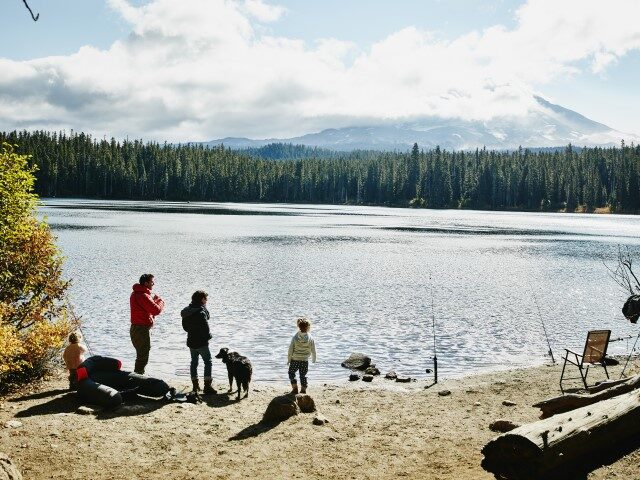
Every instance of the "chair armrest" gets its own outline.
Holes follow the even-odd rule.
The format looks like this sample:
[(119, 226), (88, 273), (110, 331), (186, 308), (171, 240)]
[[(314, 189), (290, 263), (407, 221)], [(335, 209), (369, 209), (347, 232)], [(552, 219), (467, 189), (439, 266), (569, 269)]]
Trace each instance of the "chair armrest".
[(576, 356), (581, 357), (582, 357), (582, 355), (575, 352), (569, 349), (565, 348), (563, 349), (568, 353), (570, 353)]

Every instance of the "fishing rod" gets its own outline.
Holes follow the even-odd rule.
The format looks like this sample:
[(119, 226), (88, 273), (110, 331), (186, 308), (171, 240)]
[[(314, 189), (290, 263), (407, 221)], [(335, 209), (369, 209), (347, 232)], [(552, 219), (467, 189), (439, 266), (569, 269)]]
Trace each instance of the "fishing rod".
[(81, 332), (82, 338), (84, 342), (87, 347), (90, 356), (93, 356), (94, 355), (91, 347), (86, 336), (83, 331), (79, 323), (77, 326), (79, 331)]
[(430, 277), (431, 303), (432, 322), (433, 344), (433, 348), (434, 354), (433, 358), (434, 372), (434, 384), (438, 383), (437, 348), (436, 338), (435, 321), (434, 298), (434, 293), (432, 276), (430, 272)]
[(629, 363), (631, 357), (633, 353), (634, 352), (639, 339), (640, 339), (640, 332), (639, 332), (634, 343), (632, 348), (630, 351), (620, 376), (620, 379), (622, 379), (625, 373), (627, 367)]
[(81, 334), (84, 342), (87, 347), (89, 353), (92, 357), (94, 355), (91, 347), (89, 343), (87, 338), (84, 333), (81, 326), (81, 317), (76, 314), (74, 308), (69, 305), (69, 310), (70, 315), (73, 319), (73, 322)]
[(609, 340), (609, 343), (611, 343), (619, 341), (631, 339), (637, 337), (634, 335), (629, 335), (629, 336), (614, 338)]
[(529, 288), (533, 296), (538, 312), (540, 321), (542, 325), (543, 331), (549, 348), (548, 352), (554, 364), (556, 363), (551, 346), (544, 321), (538, 301), (535, 292), (529, 283)]

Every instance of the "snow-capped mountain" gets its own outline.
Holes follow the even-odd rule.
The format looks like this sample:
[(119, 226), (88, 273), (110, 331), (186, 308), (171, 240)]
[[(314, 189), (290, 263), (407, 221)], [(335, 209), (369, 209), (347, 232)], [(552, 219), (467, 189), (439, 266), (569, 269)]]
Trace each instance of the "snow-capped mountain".
[(570, 143), (576, 146), (618, 146), (621, 141), (639, 143), (640, 136), (619, 132), (603, 124), (591, 120), (576, 112), (551, 103), (535, 95), (535, 107), (525, 116), (496, 117), (488, 121), (472, 121), (434, 117), (427, 117), (404, 123), (349, 127), (323, 130), (319, 132), (291, 138), (254, 140), (245, 138), (227, 138), (210, 141), (206, 145), (218, 145), (222, 143), (226, 146), (234, 148), (258, 147), (272, 143), (289, 143), (345, 151), (357, 149), (390, 150), (406, 150), (416, 143), (422, 148), (428, 149), (437, 146), (448, 149), (472, 149), (486, 147), (490, 149), (514, 149), (520, 146), (533, 148), (565, 146)]

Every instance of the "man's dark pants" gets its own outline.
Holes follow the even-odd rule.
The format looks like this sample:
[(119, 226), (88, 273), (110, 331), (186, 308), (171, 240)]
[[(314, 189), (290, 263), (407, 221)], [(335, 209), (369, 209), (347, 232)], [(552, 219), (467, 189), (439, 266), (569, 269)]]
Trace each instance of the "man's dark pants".
[(139, 325), (131, 325), (130, 332), (131, 341), (136, 351), (135, 372), (140, 374), (144, 374), (145, 368), (148, 362), (149, 356), (149, 352), (151, 347), (150, 342), (150, 335), (149, 333), (150, 327)]

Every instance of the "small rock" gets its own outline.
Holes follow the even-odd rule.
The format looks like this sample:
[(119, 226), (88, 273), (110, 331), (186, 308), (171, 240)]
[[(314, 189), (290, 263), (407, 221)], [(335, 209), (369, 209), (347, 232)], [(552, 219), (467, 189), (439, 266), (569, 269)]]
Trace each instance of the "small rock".
[(60, 432), (59, 432), (55, 430), (53, 431), (51, 431), (49, 435), (52, 437), (60, 437)]
[(8, 421), (4, 424), (5, 428), (18, 428), (22, 426), (23, 425), (22, 422), (15, 420), (11, 420), (9, 421)]
[(336, 399), (335, 402), (335, 404), (340, 404), (341, 403), (340, 399)]
[(334, 437), (329, 437), (328, 440), (332, 442), (335, 442), (336, 440), (336, 438)]
[(395, 380), (396, 382), (403, 383), (409, 383), (413, 380), (410, 377), (398, 375)]
[(425, 372), (428, 374), (432, 373), (432, 369), (428, 368), (424, 370), (426, 371)]
[(504, 400), (502, 403), (502, 405), (507, 406), (515, 406), (518, 405), (514, 402), (509, 400)]
[(357, 381), (361, 379), (360, 375), (356, 373), (351, 373), (349, 377), (349, 381)]
[(478, 407), (482, 405), (480, 402), (476, 402), (475, 401), (474, 406)]
[(385, 378), (390, 380), (394, 380), (397, 378), (397, 374), (394, 370), (387, 372), (387, 374), (385, 376)]
[(95, 411), (91, 408), (84, 406), (80, 406), (76, 411), (77, 414), (86, 415), (93, 414)]
[(374, 366), (370, 366), (365, 370), (365, 374), (375, 376), (380, 375), (380, 371)]
[(372, 382), (373, 378), (374, 378), (373, 375), (365, 375), (362, 377), (362, 381), (368, 382)]
[(324, 416), (318, 414), (318, 415), (315, 416), (312, 422), (315, 425), (320, 425), (320, 426), (325, 424), (329, 422), (328, 421)]
[(441, 396), (447, 396), (451, 395), (451, 391), (449, 390), (440, 390), (442, 391), (438, 391), (438, 395)]
[(506, 433), (520, 426), (512, 422), (507, 420), (496, 420), (489, 425), (490, 430), (501, 433)]

